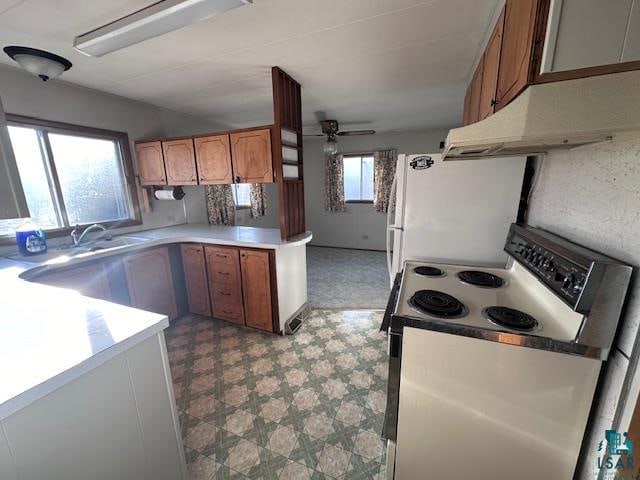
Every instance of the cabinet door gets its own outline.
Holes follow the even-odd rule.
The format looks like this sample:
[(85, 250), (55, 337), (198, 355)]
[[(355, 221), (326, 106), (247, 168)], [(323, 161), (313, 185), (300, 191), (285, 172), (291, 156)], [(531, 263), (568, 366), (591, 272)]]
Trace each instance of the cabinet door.
[(167, 178), (167, 185), (196, 185), (197, 183), (195, 158), (193, 140), (187, 139), (168, 141), (162, 142)]
[(484, 57), (482, 57), (472, 78), (469, 88), (469, 94), (468, 117), (467, 119), (469, 124), (477, 122), (479, 119), (479, 105), (482, 86), (483, 65)]
[(74, 290), (81, 294), (89, 297), (107, 300), (111, 300), (112, 297), (107, 275), (107, 272), (102, 263), (92, 263), (90, 264), (81, 266), (57, 272), (46, 274), (36, 280), (38, 283), (42, 283), (53, 286)]
[(182, 244), (181, 249), (185, 279), (189, 308), (192, 313), (207, 316), (211, 316), (211, 310), (209, 300), (207, 274), (205, 264), (204, 249), (202, 245), (196, 244)]
[(156, 142), (152, 142), (136, 144), (136, 154), (138, 166), (139, 179), (142, 186), (157, 185), (167, 185), (161, 142)]
[(129, 256), (124, 259), (124, 267), (132, 307), (167, 315), (171, 320), (177, 316), (177, 311), (168, 249), (164, 247), (151, 250)]
[(245, 324), (240, 267), (239, 252), (236, 247), (220, 247), (206, 245), (205, 254), (209, 284), (209, 289), (214, 317), (240, 324)]
[(273, 182), (273, 173), (271, 143), (271, 135), (269, 129), (259, 129), (241, 132), (231, 132), (230, 137), (231, 141), (233, 169), (236, 183), (264, 183)]
[(247, 325), (252, 327), (271, 332), (273, 332), (271, 298), (271, 286), (269, 256), (269, 252), (256, 250), (240, 249), (240, 256), (242, 275), (242, 285), (245, 313), (245, 320)]
[(498, 79), (497, 86), (496, 111), (508, 104), (528, 84), (531, 70), (534, 30), (539, 0), (506, 0), (505, 13)]
[(203, 185), (218, 184), (229, 184), (233, 183), (232, 167), (229, 134), (225, 134), (203, 137), (198, 137), (194, 139), (195, 145), (195, 151), (199, 184)]
[(499, 18), (485, 50), (484, 56), (482, 80), (482, 84), (479, 103), (479, 119), (481, 120), (494, 113), (499, 65), (500, 65), (500, 57), (505, 13), (504, 8)]

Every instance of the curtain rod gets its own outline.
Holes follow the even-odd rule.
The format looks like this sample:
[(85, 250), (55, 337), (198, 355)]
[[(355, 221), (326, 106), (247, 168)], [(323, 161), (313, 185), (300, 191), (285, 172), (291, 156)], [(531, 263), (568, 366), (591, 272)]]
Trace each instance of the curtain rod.
[(338, 154), (345, 155), (361, 155), (372, 154), (378, 151), (391, 150), (398, 150), (398, 148), (396, 147), (386, 147), (384, 148), (377, 148), (369, 150), (357, 151), (350, 151), (338, 152)]

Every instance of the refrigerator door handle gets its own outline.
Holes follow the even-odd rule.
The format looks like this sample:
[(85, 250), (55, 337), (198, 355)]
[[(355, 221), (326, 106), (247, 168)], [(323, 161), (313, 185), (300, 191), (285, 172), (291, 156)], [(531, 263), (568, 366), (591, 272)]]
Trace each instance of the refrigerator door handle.
[(391, 224), (392, 209), (396, 204), (395, 200), (397, 185), (397, 171), (394, 176), (390, 190), (388, 202), (387, 219), (386, 245), (387, 261), (388, 270), (390, 283), (392, 286), (394, 280), (393, 276), (392, 267), (391, 244), (391, 236), (393, 235), (392, 222)]

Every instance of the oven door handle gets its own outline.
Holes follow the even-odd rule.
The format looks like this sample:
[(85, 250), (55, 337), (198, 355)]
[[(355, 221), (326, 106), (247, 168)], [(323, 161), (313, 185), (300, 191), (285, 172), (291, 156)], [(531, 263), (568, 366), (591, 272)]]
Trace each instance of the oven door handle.
[(384, 312), (383, 319), (380, 329), (380, 331), (388, 332), (389, 328), (391, 324), (391, 317), (394, 311), (396, 306), (399, 293), (402, 275), (402, 272), (399, 272), (396, 276), (394, 280), (393, 286)]

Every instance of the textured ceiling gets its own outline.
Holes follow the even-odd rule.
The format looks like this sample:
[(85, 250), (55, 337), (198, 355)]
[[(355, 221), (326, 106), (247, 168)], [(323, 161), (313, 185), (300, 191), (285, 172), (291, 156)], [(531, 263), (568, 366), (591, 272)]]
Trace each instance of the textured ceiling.
[[(381, 131), (450, 126), (460, 122), (465, 84), (500, 0), (255, 0), (253, 4), (98, 58), (87, 57), (73, 50), (72, 43), (75, 36), (150, 4), (153, 0), (111, 0), (107, 2), (80, 0), (0, 0), (0, 46), (18, 44), (49, 50), (69, 58), (75, 66), (62, 77), (66, 81), (183, 112), (209, 118), (232, 127), (272, 122), (270, 67), (277, 64), (299, 81), (303, 88), (303, 120), (309, 132), (315, 129), (315, 111), (322, 111), (350, 128), (373, 128)], [(0, 62), (13, 64), (9, 58), (2, 55)]]

